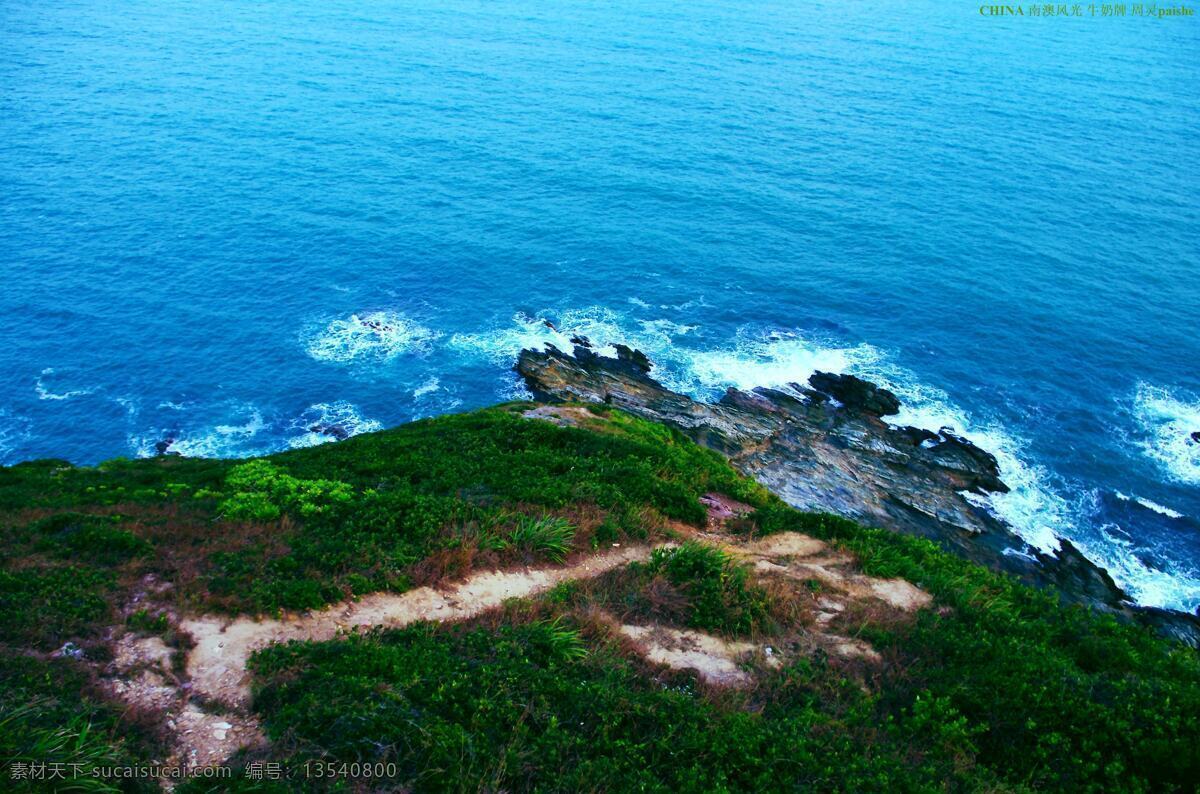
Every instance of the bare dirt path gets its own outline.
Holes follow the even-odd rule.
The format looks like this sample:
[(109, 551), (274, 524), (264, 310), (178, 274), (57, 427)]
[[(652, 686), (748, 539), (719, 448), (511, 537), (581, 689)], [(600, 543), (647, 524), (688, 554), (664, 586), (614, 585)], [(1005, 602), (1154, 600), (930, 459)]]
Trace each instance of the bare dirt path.
[(173, 650), (155, 636), (139, 638), (129, 633), (118, 640), (111, 689), (118, 698), (138, 707), (166, 714), (165, 726), (174, 735), (176, 751), (170, 763), (193, 768), (219, 764), (238, 750), (264, 741), (258, 721), (250, 710), (250, 677), (245, 666), (251, 653), (270, 644), (292, 640), (328, 640), (364, 629), (376, 627), (401, 627), (421, 620), (448, 621), (469, 618), (501, 605), (507, 599), (534, 596), (564, 581), (591, 578), (650, 556), (651, 545), (618, 547), (567, 566), (479, 572), (444, 589), (423, 587), (402, 593), (379, 593), (317, 611), (280, 619), (235, 618), (206, 615), (181, 619), (178, 628), (192, 638), (194, 645), (183, 660), (182, 675), (177, 674)]
[[(634, 562), (648, 559), (655, 545), (614, 547), (569, 565), (481, 572), (441, 589), (423, 587), (403, 593), (380, 593), (312, 612), (276, 619), (203, 615), (182, 618), (177, 627), (195, 643), (182, 659), (158, 637), (121, 636), (117, 642), (111, 690), (125, 702), (166, 715), (164, 723), (175, 739), (176, 751), (170, 762), (191, 768), (220, 764), (240, 749), (264, 742), (260, 726), (250, 707), (250, 677), (245, 665), (253, 652), (268, 645), (291, 640), (325, 641), (375, 627), (401, 627), (421, 620), (452, 621), (474, 617), (511, 599), (537, 595), (564, 581), (592, 578)], [(810, 653), (819, 648), (836, 655), (878, 661), (878, 655), (866, 642), (837, 634), (830, 627), (847, 608), (869, 606), (896, 614), (915, 611), (931, 603), (930, 595), (905, 580), (881, 580), (863, 575), (851, 558), (817, 539), (796, 533), (784, 533), (753, 541), (738, 540), (712, 530), (688, 533), (700, 540), (718, 545), (753, 567), (760, 576), (822, 583), (822, 593), (807, 626), (790, 631), (788, 635), (755, 642), (732, 641), (655, 624), (615, 626), (642, 656), (654, 663), (692, 671), (714, 685), (739, 687), (751, 685), (754, 660), (773, 668), (795, 655)]]

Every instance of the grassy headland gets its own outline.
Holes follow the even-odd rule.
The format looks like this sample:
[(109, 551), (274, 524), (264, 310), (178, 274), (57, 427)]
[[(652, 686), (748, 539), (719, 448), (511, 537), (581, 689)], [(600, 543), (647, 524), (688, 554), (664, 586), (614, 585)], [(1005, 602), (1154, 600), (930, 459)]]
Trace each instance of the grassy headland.
[[(465, 622), (381, 629), (330, 641), (273, 645), (252, 656), (255, 713), (270, 741), (231, 760), (240, 769), (253, 762), (279, 762), (298, 777), (306, 764), (370, 762), (382, 778), (188, 783), (193, 788), (280, 790), (796, 790), (1195, 790), (1200, 774), (1200, 660), (1195, 651), (1077, 607), (941, 551), (933, 544), (829, 516), (798, 513), (675, 431), (604, 408), (578, 409), (570, 427), (523, 417), (526, 403), (423, 421), (333, 444), (246, 461), (163, 458), (77, 467), (62, 461), (36, 461), (0, 470), (0, 762), (81, 763), (88, 769), (165, 759), (173, 750), (165, 715), (131, 707), (114, 697), (108, 662), (120, 634), (157, 635), (182, 657), (190, 640), (176, 628), (181, 614), (275, 615), (457, 579), (477, 570), (556, 563), (618, 544), (678, 541), (641, 562), (586, 582), (569, 583)], [(745, 660), (750, 686), (722, 687), (647, 659), (618, 629), (622, 620), (763, 643), (809, 633), (824, 584), (778, 580), (717, 547), (713, 534), (740, 541), (788, 532), (817, 537), (875, 579), (905, 579), (933, 596), (931, 605), (901, 616), (848, 607), (833, 620), (836, 632), (873, 648), (870, 661), (821, 651)], [(752, 511), (705, 532), (707, 494), (721, 494)]]

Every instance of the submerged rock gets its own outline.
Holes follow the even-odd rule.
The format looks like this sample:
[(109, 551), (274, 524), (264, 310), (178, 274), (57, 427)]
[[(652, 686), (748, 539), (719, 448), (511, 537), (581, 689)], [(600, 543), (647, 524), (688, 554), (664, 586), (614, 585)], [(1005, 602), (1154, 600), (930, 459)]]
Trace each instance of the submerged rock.
[(900, 402), (894, 393), (854, 376), (817, 372), (806, 385), (792, 384), (786, 389), (728, 390), (717, 403), (704, 403), (666, 389), (649, 375), (653, 365), (643, 353), (617, 344), (617, 358), (602, 356), (589, 346), (577, 345), (572, 355), (548, 345), (545, 351), (522, 350), (516, 368), (533, 394), (542, 401), (573, 401), (611, 404), (633, 414), (677, 428), (697, 442), (725, 454), (736, 469), (760, 482), (789, 504), (801, 510), (834, 513), (862, 523), (927, 538), (968, 559), (1014, 575), (1030, 585), (1056, 588), (1064, 599), (1147, 622), (1194, 645), (1200, 644), (1200, 618), (1182, 613), (1137, 608), (1107, 574), (1065, 541), (1056, 557), (1029, 550), (1026, 543), (984, 506), (981, 496), (1006, 491), (995, 456), (945, 428), (939, 432), (890, 425), (881, 418), (899, 413)]

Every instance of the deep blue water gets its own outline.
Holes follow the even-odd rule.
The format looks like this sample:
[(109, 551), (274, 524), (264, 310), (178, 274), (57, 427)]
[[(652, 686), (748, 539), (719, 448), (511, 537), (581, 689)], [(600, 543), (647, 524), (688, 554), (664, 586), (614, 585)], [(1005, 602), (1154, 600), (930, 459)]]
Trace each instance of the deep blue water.
[(664, 381), (694, 394), (804, 379), (814, 367), (854, 371), (889, 383), (913, 406), (904, 419), (965, 430), (1000, 454), (1014, 493), (993, 504), (1036, 545), (1070, 536), (1146, 603), (1194, 609), (1200, 600), (1200, 446), (1187, 439), (1200, 425), (1200, 166), (1195, 145), (1200, 124), (1200, 22), (1194, 19), (983, 19), (972, 2), (526, 2), (297, 0), (263, 3), (44, 2), (0, 5), (0, 463), (53, 455), (81, 462), (150, 453), (166, 437), (184, 454), (245, 455), (323, 440), (306, 429), (323, 418), (360, 430), (493, 402), (520, 392), (510, 369), (520, 346), (554, 340), (542, 317), (601, 341), (627, 341), (648, 351)]

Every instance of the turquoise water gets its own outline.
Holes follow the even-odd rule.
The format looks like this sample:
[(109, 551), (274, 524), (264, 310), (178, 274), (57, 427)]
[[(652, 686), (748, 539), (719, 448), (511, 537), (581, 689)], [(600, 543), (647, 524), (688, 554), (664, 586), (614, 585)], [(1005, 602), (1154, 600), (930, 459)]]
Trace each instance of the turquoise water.
[(663, 381), (696, 395), (804, 379), (813, 368), (853, 371), (889, 383), (911, 406), (903, 421), (955, 426), (998, 452), (1014, 492), (992, 503), (1034, 546), (1069, 536), (1145, 603), (1195, 609), (1200, 595), (1200, 448), (1187, 435), (1200, 428), (1200, 175), (1195, 144), (1200, 122), (1200, 29), (1195, 19), (984, 19), (970, 2), (446, 2), (108, 3), (52, 1), (0, 8), (0, 444), (0, 463), (52, 455), (82, 462), (151, 453), (166, 438), (184, 455), (246, 455), (329, 439), (309, 427), (332, 422), (352, 433), (519, 395), (511, 367), (520, 347), (557, 339), (542, 318), (600, 341), (627, 341), (649, 352)]

